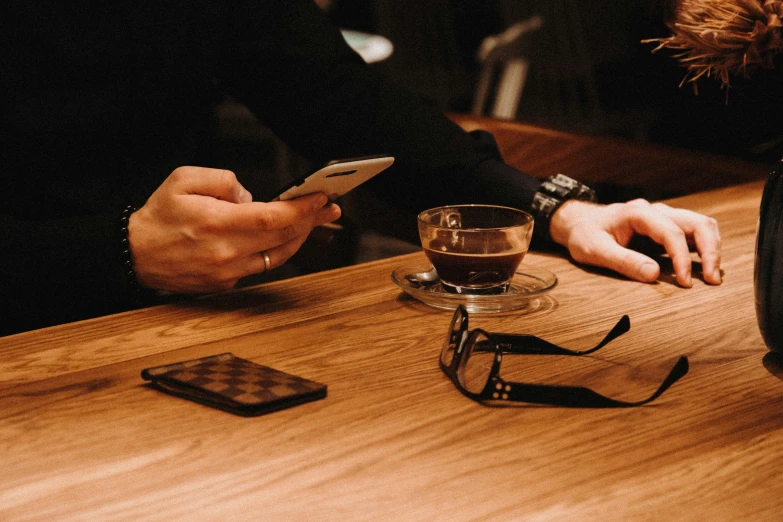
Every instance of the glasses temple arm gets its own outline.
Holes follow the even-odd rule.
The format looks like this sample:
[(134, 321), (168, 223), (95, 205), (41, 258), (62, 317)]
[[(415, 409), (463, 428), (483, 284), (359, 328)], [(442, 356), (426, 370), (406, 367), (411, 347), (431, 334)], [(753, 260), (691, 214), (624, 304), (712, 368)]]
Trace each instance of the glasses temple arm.
[[(628, 407), (639, 406), (653, 401), (666, 391), (669, 387), (687, 373), (689, 368), (687, 356), (681, 356), (659, 388), (650, 396), (640, 401), (630, 402), (612, 399), (584, 387), (541, 385), (518, 383), (504, 383), (508, 390), (505, 400), (561, 406), (601, 408), (612, 407)], [(488, 396), (485, 400), (490, 400)]]
[(599, 344), (592, 348), (581, 351), (576, 351), (563, 348), (535, 336), (529, 335), (504, 334), (500, 333), (491, 333), (490, 335), (493, 340), (501, 346), (502, 351), (506, 353), (523, 354), (550, 355), (586, 355), (597, 351), (616, 338), (630, 330), (630, 318), (625, 314)]

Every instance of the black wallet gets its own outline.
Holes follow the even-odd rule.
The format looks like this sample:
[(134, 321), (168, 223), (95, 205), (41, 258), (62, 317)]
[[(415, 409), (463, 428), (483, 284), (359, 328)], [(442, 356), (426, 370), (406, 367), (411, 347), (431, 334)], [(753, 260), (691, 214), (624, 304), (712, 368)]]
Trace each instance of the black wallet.
[(142, 378), (149, 381), (152, 386), (167, 393), (244, 416), (256, 416), (311, 401), (324, 398), (327, 391), (327, 385), (290, 374), (237, 357), (230, 352), (212, 356), (145, 369), (141, 373)]

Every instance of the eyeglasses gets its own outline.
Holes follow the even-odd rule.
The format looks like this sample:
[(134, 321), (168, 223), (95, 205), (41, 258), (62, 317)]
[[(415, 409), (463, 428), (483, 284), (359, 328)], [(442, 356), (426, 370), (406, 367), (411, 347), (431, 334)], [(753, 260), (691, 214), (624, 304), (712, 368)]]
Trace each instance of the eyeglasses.
[(547, 385), (505, 381), (500, 376), (500, 369), (504, 354), (554, 355), (579, 356), (594, 353), (616, 338), (630, 330), (630, 321), (627, 315), (623, 316), (599, 344), (587, 350), (575, 351), (563, 348), (535, 336), (493, 333), (478, 329), (470, 331), (468, 327), (468, 311), (460, 304), (453, 317), (440, 356), (440, 368), (463, 394), (476, 401), (511, 401), (575, 407), (630, 407), (649, 403), (658, 397), (675, 382), (688, 372), (688, 361), (686, 356), (681, 356), (658, 389), (646, 399), (634, 402), (628, 402), (609, 398), (585, 387)]

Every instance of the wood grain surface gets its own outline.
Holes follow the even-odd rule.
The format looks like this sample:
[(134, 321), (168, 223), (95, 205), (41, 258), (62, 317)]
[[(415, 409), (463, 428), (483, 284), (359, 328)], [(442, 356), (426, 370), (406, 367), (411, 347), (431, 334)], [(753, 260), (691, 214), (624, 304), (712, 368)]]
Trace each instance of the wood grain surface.
[[(639, 408), (596, 410), (520, 405), (495, 409), (464, 398), (440, 371), (436, 361), (452, 312), (433, 309), (404, 295), (389, 279), (393, 268), (425, 260), (420, 253), (255, 287), (238, 292), (0, 338), (0, 520), (230, 520), (423, 520), (779, 520), (783, 494), (778, 472), (783, 449), (783, 369), (763, 344), (754, 319), (752, 282), (754, 238), (761, 186), (760, 182), (681, 198), (675, 203), (713, 215), (722, 226), (724, 284), (713, 288), (697, 280), (693, 289), (677, 288), (668, 269), (657, 284), (641, 284), (572, 263), (558, 255), (530, 254), (524, 263), (556, 271), (560, 283), (528, 311), (470, 316), (470, 326), (494, 331), (535, 334), (565, 346), (581, 349), (597, 342), (623, 313), (631, 316), (631, 331), (588, 358), (520, 357), (513, 364), (528, 382), (580, 384), (619, 398), (639, 398), (651, 393), (680, 354), (690, 357), (691, 372), (654, 403)], [(226, 352), (328, 384), (328, 398), (256, 418), (243, 418), (160, 393), (146, 386), (138, 373), (145, 367)]]

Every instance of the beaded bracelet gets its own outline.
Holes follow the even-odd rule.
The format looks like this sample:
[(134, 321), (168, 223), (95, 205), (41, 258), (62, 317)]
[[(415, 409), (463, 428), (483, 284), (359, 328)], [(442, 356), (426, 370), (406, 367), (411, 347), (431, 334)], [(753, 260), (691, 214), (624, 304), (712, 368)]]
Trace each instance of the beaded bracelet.
[(129, 205), (123, 210), (120, 221), (121, 225), (122, 264), (124, 271), (125, 280), (131, 295), (140, 303), (147, 294), (149, 292), (139, 284), (133, 265), (132, 254), (130, 247), (128, 236), (128, 226), (130, 217), (137, 209), (134, 205)]
[(562, 174), (558, 174), (544, 180), (533, 198), (531, 212), (535, 219), (534, 236), (547, 243), (553, 243), (549, 230), (551, 218), (558, 208), (566, 201), (572, 199), (585, 201), (596, 202), (597, 198), (594, 191), (580, 182)]

